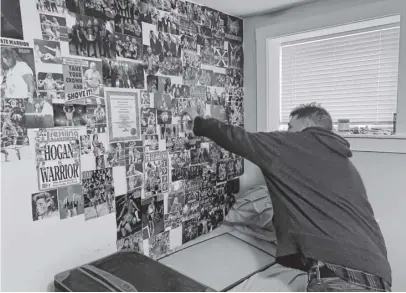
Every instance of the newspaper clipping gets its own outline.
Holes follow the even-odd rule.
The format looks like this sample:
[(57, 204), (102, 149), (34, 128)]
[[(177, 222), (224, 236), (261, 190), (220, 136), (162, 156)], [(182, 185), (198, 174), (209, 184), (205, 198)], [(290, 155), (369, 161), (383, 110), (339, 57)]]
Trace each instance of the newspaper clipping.
[(51, 128), (49, 129), (39, 129), (36, 136), (36, 158), (39, 190), (42, 191), (70, 185), (81, 184), (80, 156), (79, 129), (71, 128)]
[(79, 59), (69, 58), (63, 58), (63, 74), (67, 96), (67, 100), (69, 101), (87, 98), (91, 96), (102, 96), (103, 92), (103, 88), (102, 67), (101, 62), (83, 60)]

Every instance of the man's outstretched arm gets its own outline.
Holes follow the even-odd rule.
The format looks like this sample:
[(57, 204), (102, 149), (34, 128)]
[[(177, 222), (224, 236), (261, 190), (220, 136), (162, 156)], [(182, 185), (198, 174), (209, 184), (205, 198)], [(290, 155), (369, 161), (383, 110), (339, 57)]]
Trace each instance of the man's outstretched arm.
[(185, 113), (193, 120), (193, 133), (197, 136), (203, 136), (212, 140), (224, 149), (243, 157), (249, 160), (260, 167), (269, 166), (270, 162), (269, 159), (276, 158), (279, 154), (279, 149), (281, 145), (281, 141), (275, 133), (263, 133), (265, 132), (251, 133), (240, 127), (227, 124), (213, 118), (202, 118), (192, 111), (186, 109)]

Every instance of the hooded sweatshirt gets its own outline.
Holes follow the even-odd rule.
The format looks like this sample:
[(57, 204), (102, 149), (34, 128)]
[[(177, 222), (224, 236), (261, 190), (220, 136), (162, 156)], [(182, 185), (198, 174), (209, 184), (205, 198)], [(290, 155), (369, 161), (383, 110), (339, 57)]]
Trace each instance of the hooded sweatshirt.
[(391, 284), (391, 270), (387, 257), (387, 252), (382, 233), (375, 219), (373, 210), (368, 200), (365, 187), (359, 173), (349, 159), (352, 155), (349, 143), (342, 137), (324, 129), (315, 127), (307, 128), (300, 132), (266, 132), (250, 133), (240, 127), (228, 125), (212, 118), (204, 119), (198, 116), (194, 121), (193, 133), (197, 136), (205, 136), (227, 150), (243, 157), (260, 167), (269, 190), (274, 210), (274, 223), (277, 240), (277, 262), (285, 266), (303, 270), (307, 270), (300, 258), (304, 257), (365, 272), (382, 278)]

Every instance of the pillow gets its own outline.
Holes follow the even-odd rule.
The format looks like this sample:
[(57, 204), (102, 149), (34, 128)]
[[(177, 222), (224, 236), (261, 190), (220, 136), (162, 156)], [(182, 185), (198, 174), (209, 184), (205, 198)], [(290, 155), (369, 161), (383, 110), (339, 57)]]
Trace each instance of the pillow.
[(239, 199), (236, 202), (230, 210), (225, 220), (225, 224), (233, 226), (241, 232), (257, 238), (271, 242), (276, 242), (275, 230), (272, 223), (273, 212), (273, 208), (268, 189), (265, 185), (261, 185), (249, 190)]

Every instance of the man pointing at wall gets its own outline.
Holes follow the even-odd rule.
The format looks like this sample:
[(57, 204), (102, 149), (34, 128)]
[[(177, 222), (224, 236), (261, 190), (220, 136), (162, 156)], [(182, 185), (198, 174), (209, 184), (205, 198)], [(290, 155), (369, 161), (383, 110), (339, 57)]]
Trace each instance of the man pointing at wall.
[(264, 175), (274, 208), (274, 223), (277, 239), (277, 262), (285, 266), (307, 271), (309, 276), (307, 291), (391, 291), (391, 272), (384, 240), (367, 197), (366, 191), (359, 173), (349, 159), (352, 153), (346, 140), (332, 132), (332, 120), (330, 114), (324, 109), (314, 104), (308, 104), (295, 109), (290, 116), (289, 128), (288, 132), (250, 133), (239, 127), (229, 125), (212, 118), (201, 118), (195, 108), (189, 108), (184, 112), (192, 119), (194, 135), (207, 137), (225, 149), (249, 160), (258, 166)]

